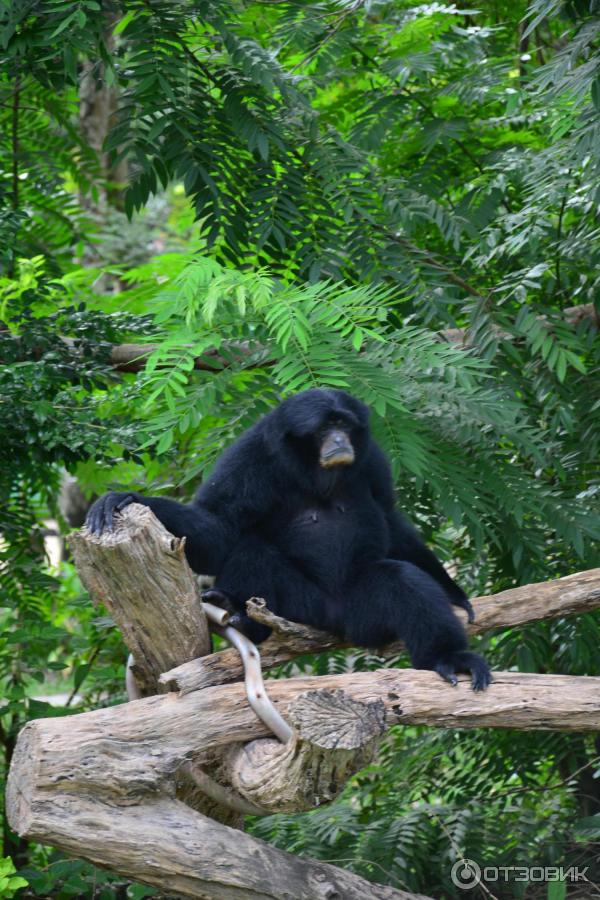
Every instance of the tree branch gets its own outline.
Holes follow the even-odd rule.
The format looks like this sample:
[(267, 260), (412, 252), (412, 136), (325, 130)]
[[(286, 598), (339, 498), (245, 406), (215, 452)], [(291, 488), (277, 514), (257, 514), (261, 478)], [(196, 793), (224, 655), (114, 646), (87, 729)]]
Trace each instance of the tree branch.
[[(475, 622), (469, 625), (462, 611), (455, 612), (463, 618), (468, 632), (476, 634), (495, 629), (519, 626), (530, 622), (584, 613), (600, 607), (600, 567), (551, 581), (514, 588), (495, 595), (478, 597), (472, 601), (476, 617)], [(247, 603), (249, 616), (273, 629), (273, 633), (260, 647), (262, 669), (266, 671), (306, 653), (316, 653), (349, 646), (332, 635), (279, 618), (265, 608), (264, 601), (253, 599)], [(244, 673), (235, 651), (225, 650), (184, 664), (162, 674), (159, 679), (160, 684), (167, 689), (185, 692), (239, 680)], [(394, 656), (402, 650), (401, 645), (395, 644), (381, 650), (382, 656)]]
[[(398, 724), (425, 724), (446, 727), (488, 727), (600, 732), (600, 695), (597, 678), (495, 672), (493, 685), (484, 693), (474, 693), (466, 676), (453, 688), (432, 672), (401, 669), (272, 680), (267, 687), (273, 704), (293, 725), (293, 735), (285, 745), (273, 739), (266, 724), (251, 710), (243, 683), (211, 685), (199, 660), (187, 664), (200, 673), (200, 689), (150, 696), (123, 705), (62, 718), (30, 721), (18, 738), (7, 782), (7, 814), (11, 827), (23, 837), (41, 841), (164, 890), (191, 897), (290, 900), (409, 898), (403, 891), (371, 884), (351, 873), (310, 860), (295, 858), (227, 826), (241, 824), (243, 814), (307, 809), (333, 799), (353, 772), (374, 758), (383, 728)], [(199, 634), (193, 617), (202, 616), (193, 576), (184, 558), (182, 542), (173, 538), (145, 507), (133, 504), (122, 515), (114, 532), (98, 537), (83, 531), (75, 537), (75, 552), (82, 576), (96, 601), (102, 600), (122, 627), (125, 640), (143, 659), (149, 688), (163, 660), (192, 653)], [(600, 569), (556, 581), (477, 600), (481, 629), (592, 608), (600, 602)], [(316, 644), (335, 646), (335, 639), (274, 616), (260, 602), (249, 605), (252, 615), (275, 630), (271, 642), (283, 644), (288, 658)], [(228, 652), (219, 654), (221, 669), (208, 668), (210, 678), (232, 678), (221, 668)], [(171, 671), (163, 688), (178, 678)]]

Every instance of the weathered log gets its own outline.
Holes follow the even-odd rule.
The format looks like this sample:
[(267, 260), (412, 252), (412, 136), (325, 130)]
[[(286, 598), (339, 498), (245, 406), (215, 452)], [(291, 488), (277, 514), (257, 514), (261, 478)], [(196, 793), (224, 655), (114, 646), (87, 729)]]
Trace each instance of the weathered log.
[[(35, 754), (12, 767), (10, 775), (15, 791), (31, 766), (33, 779), (43, 778), (45, 785), (76, 785), (83, 793), (116, 796), (133, 803), (166, 790), (184, 761), (204, 762), (233, 744), (270, 736), (267, 729), (247, 704), (243, 684), (236, 683), (188, 693), (156, 695), (119, 706), (77, 714), (71, 717), (41, 719), (30, 722), (24, 731)], [(350, 699), (367, 704), (381, 701), (385, 708), (386, 725), (413, 724), (452, 727), (492, 727), (534, 730), (600, 731), (600, 695), (598, 678), (583, 676), (549, 675), (495, 671), (492, 685), (486, 692), (474, 693), (467, 677), (461, 677), (456, 688), (442, 681), (437, 674), (426, 670), (382, 669), (374, 671), (272, 680), (269, 693), (283, 715), (289, 716), (290, 705), (308, 690), (342, 690)]]
[(113, 532), (95, 536), (86, 529), (71, 536), (71, 545), (79, 574), (95, 603), (103, 603), (122, 633), (124, 641), (135, 659), (134, 673), (143, 694), (156, 693), (158, 675), (166, 669), (208, 653), (211, 645), (197, 581), (186, 563), (184, 554), (185, 540), (173, 537), (147, 507), (132, 503), (117, 517)]
[[(216, 750), (229, 741), (261, 736), (266, 730), (245, 702), (242, 685), (214, 689), (234, 693), (222, 713), (214, 691), (193, 693), (181, 698), (173, 694), (152, 697), (115, 707), (81, 714), (65, 719), (41, 719), (30, 722), (19, 736), (7, 787), (7, 814), (12, 827), (23, 836), (43, 842), (172, 893), (193, 897), (286, 900), (410, 898), (405, 892), (374, 885), (357, 876), (313, 860), (295, 857), (198, 814), (176, 799), (177, 779), (183, 760), (202, 759), (205, 748)], [(210, 694), (198, 717), (193, 700)]]
[[(600, 607), (600, 567), (554, 580), (510, 589), (495, 595), (488, 595), (476, 598), (472, 601), (476, 617), (475, 622), (466, 626), (469, 633), (477, 634), (494, 629), (513, 627), (535, 621), (584, 613)], [(252, 600), (248, 604), (249, 615), (254, 619), (272, 628), (274, 633), (260, 647), (263, 672), (301, 655), (349, 646), (330, 634), (279, 618), (266, 609), (263, 601)], [(185, 692), (238, 680), (243, 676), (239, 658), (229, 649), (183, 664), (162, 674), (159, 679), (164, 688)], [(402, 650), (401, 645), (396, 644), (382, 649), (381, 656), (393, 656)], [(458, 610), (457, 614), (466, 622), (466, 614)]]
[[(234, 684), (178, 695), (158, 695), (116, 707), (79, 714), (68, 719), (41, 719), (30, 722), (20, 734), (8, 779), (6, 803), (9, 824), (21, 836), (47, 843), (136, 879), (185, 896), (216, 898), (338, 898), (405, 897), (403, 893), (369, 884), (355, 876), (309, 860), (299, 860), (192, 811), (176, 799), (178, 770), (191, 759), (199, 763), (233, 743), (265, 736), (266, 728), (245, 702), (244, 687)], [(307, 690), (340, 690), (360, 703), (379, 701), (385, 706), (387, 724), (404, 723), (470, 727), (481, 725), (529, 729), (600, 730), (600, 694), (596, 678), (496, 673), (494, 685), (485, 693), (474, 693), (465, 679), (456, 688), (443, 684), (433, 672), (389, 669), (373, 672), (273, 681), (271, 693), (283, 712), (289, 715), (291, 703)]]
[(194, 812), (183, 803), (160, 796), (143, 805), (117, 806), (68, 791), (53, 791), (45, 798), (42, 790), (31, 796), (26, 787), (21, 799), (31, 825), (25, 832), (34, 840), (51, 843), (71, 856), (84, 857), (99, 866), (111, 868), (134, 880), (158, 887), (168, 894), (205, 900), (430, 900), (423, 896), (371, 883), (352, 873), (310, 858), (292, 855)]
[(475, 622), (468, 626), (468, 631), (473, 634), (477, 634), (495, 629), (513, 627), (536, 621), (558, 618), (575, 614), (583, 614), (600, 607), (600, 567), (563, 577), (552, 581), (536, 583), (503, 591), (497, 594), (478, 597), (473, 602), (476, 617)]
[[(149, 509), (139, 504), (131, 504), (116, 518), (113, 532), (97, 536), (85, 528), (71, 536), (71, 545), (80, 576), (94, 603), (104, 605), (118, 626), (135, 662), (127, 664), (126, 679), (133, 678), (141, 696), (149, 696), (162, 689), (157, 680), (166, 661), (180, 663), (210, 652), (211, 644), (199, 586), (185, 559), (185, 541), (171, 535)], [(220, 803), (204, 791), (182, 771), (176, 782), (177, 797), (198, 811), (228, 825), (239, 827), (244, 820), (240, 811)], [(129, 686), (128, 695), (134, 694)]]
[[(218, 818), (232, 796), (231, 822), (248, 810), (305, 809), (334, 797), (349, 775), (373, 756), (382, 727), (400, 723), (466, 727), (482, 726), (583, 731), (600, 730), (600, 695), (597, 678), (499, 673), (487, 693), (474, 693), (465, 677), (453, 688), (428, 671), (385, 669), (381, 671), (270, 681), (269, 692), (282, 715), (292, 718), (297, 731), (289, 745), (276, 744), (248, 704), (243, 684), (236, 683), (206, 688), (152, 696), (117, 707), (84, 713), (65, 719), (41, 719), (29, 723), (19, 737), (7, 784), (7, 817), (20, 835), (42, 841), (144, 882), (184, 896), (219, 898), (332, 898), (409, 897), (404, 892), (373, 885), (352, 874), (317, 862), (293, 857), (191, 810), (180, 800), (182, 793), (205, 812), (212, 802)], [(182, 542), (174, 541), (146, 508), (133, 505), (126, 510), (114, 534), (97, 538), (84, 533), (75, 539), (77, 558), (91, 593), (107, 605), (131, 650), (141, 658), (147, 691), (159, 674), (197, 653), (195, 623), (200, 619), (206, 636), (198, 590), (184, 558)], [(599, 606), (600, 570), (534, 588), (537, 601), (529, 601), (529, 613), (519, 612), (518, 591), (506, 592), (507, 624)], [(258, 602), (252, 615), (274, 628), (279, 645), (288, 643), (282, 661), (300, 653), (340, 645), (331, 637), (276, 618)], [(479, 598), (480, 617), (498, 628), (497, 598)], [(241, 678), (236, 655), (230, 654), (235, 677)], [(168, 672), (162, 686), (173, 684), (173, 672)]]
[(231, 751), (226, 761), (227, 779), (244, 798), (259, 805), (264, 813), (308, 810), (334, 799), (342, 790), (350, 776), (373, 760), (384, 728), (384, 707), (381, 701), (365, 704), (351, 699), (343, 691), (308, 691), (290, 703), (289, 722), (296, 727), (292, 739), (285, 744), (275, 740), (258, 740)]

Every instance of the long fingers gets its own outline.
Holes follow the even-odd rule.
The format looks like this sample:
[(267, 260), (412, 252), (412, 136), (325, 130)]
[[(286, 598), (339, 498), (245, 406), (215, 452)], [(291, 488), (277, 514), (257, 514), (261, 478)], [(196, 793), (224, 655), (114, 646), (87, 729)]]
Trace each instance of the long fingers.
[(111, 532), (114, 530), (114, 514), (123, 510), (126, 506), (135, 501), (135, 497), (132, 493), (114, 492), (109, 492), (95, 502), (89, 511), (86, 520), (86, 525), (92, 533), (99, 535), (106, 531)]

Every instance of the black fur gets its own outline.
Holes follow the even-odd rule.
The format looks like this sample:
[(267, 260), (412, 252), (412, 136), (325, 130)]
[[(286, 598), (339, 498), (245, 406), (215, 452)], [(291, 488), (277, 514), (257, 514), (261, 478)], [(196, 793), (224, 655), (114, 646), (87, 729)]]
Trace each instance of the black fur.
[[(235, 624), (257, 643), (265, 638), (269, 631), (245, 616), (245, 601), (252, 596), (264, 597), (273, 613), (337, 634), (358, 646), (379, 647), (398, 638), (404, 640), (415, 667), (434, 670), (454, 684), (456, 671), (470, 672), (475, 690), (485, 689), (492, 678), (486, 660), (468, 651), (464, 629), (450, 607), (452, 603), (467, 610), (472, 620), (472, 608), (467, 598), (413, 528), (394, 508), (393, 487), (387, 459), (369, 435), (367, 406), (341, 390), (313, 389), (286, 400), (241, 436), (220, 458), (210, 479), (202, 485), (189, 506), (161, 498), (146, 498), (134, 493), (109, 493), (95, 502), (88, 516), (88, 526), (97, 533), (113, 527), (113, 515), (133, 501), (149, 506), (172, 534), (186, 537), (186, 555), (194, 572), (217, 575), (213, 597), (224, 599), (238, 612)], [(318, 453), (324, 430), (334, 422), (346, 428), (355, 451), (355, 461), (349, 465), (321, 468)]]

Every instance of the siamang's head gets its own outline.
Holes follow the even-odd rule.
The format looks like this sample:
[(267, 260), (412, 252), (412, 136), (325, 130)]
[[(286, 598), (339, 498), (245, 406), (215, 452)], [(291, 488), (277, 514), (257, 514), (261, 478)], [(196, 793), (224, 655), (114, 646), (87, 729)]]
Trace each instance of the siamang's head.
[(303, 463), (311, 468), (336, 471), (359, 463), (369, 440), (368, 423), (368, 407), (344, 391), (318, 388), (305, 391), (282, 402), (275, 412), (273, 423), (286, 450)]

